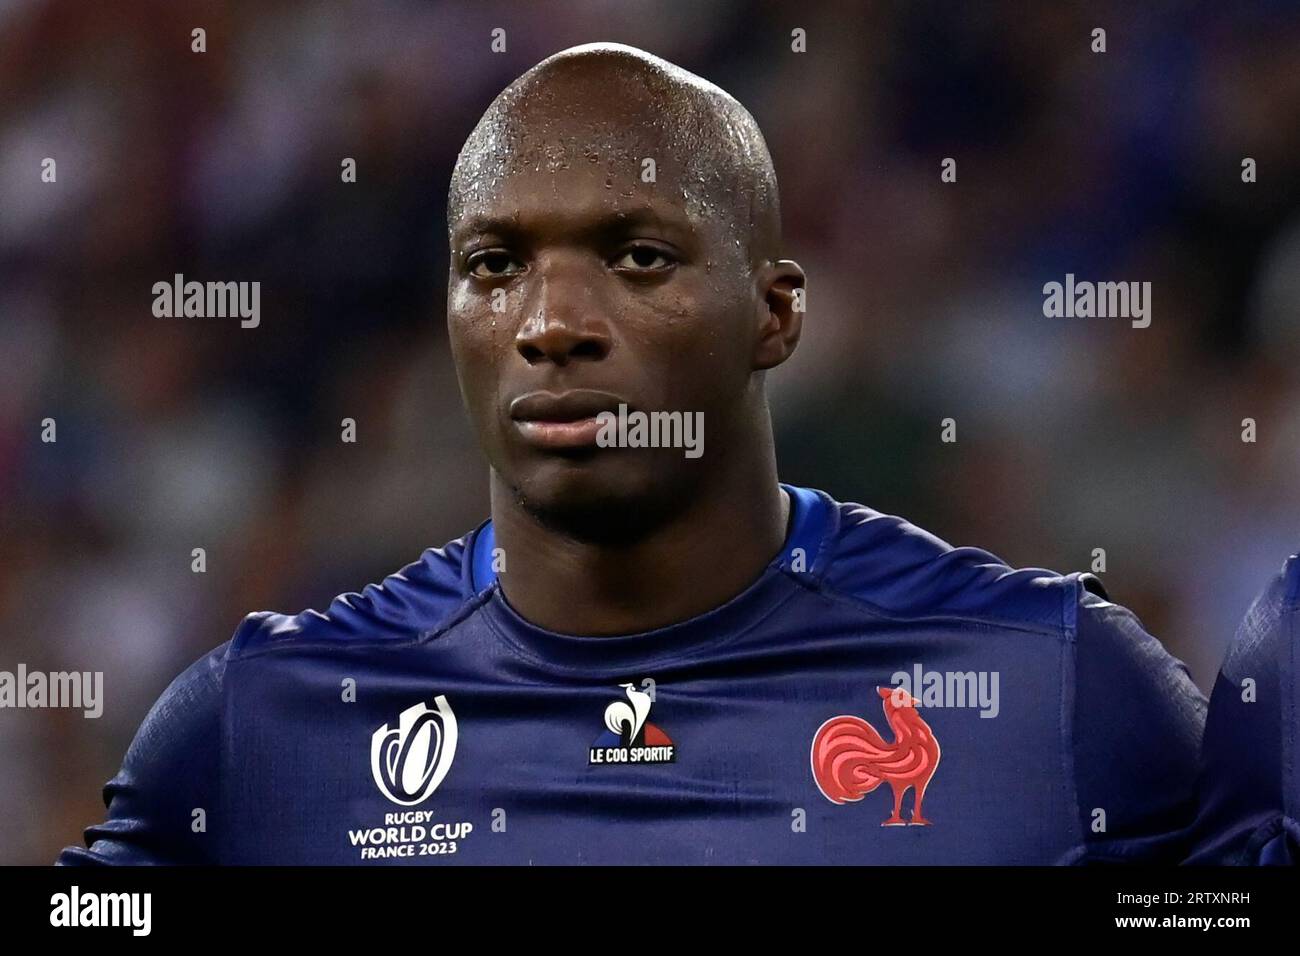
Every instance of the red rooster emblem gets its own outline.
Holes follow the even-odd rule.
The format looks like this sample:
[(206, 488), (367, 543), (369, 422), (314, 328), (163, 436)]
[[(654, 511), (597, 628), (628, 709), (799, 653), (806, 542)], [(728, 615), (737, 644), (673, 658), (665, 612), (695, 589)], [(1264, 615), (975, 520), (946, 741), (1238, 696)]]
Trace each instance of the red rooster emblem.
[(814, 738), (811, 751), (812, 773), (820, 790), (832, 803), (856, 802), (886, 781), (892, 788), (894, 801), (892, 814), (882, 826), (901, 826), (907, 823), (900, 815), (903, 796), (910, 787), (914, 790), (914, 804), (910, 821), (911, 825), (930, 825), (921, 813), (924, 794), (940, 759), (940, 747), (931, 729), (915, 710), (920, 703), (901, 688), (878, 688), (886, 720), (894, 735), (894, 742), (888, 742), (864, 719), (850, 715), (833, 717), (821, 725)]

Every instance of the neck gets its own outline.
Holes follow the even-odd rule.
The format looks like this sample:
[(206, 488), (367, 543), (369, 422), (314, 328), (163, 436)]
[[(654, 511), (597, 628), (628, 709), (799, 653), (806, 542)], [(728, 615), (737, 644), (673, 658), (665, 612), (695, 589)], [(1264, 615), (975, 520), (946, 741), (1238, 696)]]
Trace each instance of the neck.
[(496, 474), (492, 473), (491, 508), (497, 546), (503, 549), (506, 567), (497, 574), (504, 595), (519, 614), (536, 626), (562, 633), (593, 636), (638, 633), (678, 623), (722, 605), (752, 584), (780, 551), (785, 541), (790, 502), (778, 483), (771, 440), (756, 445), (758, 460), (739, 462), (692, 491), (683, 508), (637, 539), (612, 545), (579, 540), (547, 526), (525, 510)]

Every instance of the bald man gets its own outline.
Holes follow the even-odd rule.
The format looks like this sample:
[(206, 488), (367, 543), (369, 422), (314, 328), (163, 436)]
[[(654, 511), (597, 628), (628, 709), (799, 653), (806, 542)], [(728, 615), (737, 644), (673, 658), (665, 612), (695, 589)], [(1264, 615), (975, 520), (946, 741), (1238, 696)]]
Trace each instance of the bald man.
[(763, 375), (792, 355), (802, 332), (804, 272), (783, 254), (776, 175), (755, 119), (721, 88), (633, 48), (603, 44), (568, 49), (531, 68), (492, 103), (461, 151), (449, 189), (448, 326), (463, 398), (490, 465), (491, 520), (379, 583), (297, 616), (260, 612), (178, 678), (146, 718), (106, 796), (110, 816), (60, 862), (383, 863), (1064, 863), (1175, 859), (1183, 849), (1205, 703), (1183, 668), (1088, 576), (1008, 567), (985, 551), (954, 547), (898, 518), (779, 481)]

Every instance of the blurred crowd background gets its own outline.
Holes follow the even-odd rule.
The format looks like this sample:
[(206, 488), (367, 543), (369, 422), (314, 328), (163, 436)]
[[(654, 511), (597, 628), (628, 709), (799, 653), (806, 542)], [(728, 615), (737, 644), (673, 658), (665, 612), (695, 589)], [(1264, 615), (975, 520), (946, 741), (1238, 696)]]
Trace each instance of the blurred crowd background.
[[(1294, 2), (1114, 3), (340, 3), (6, 0), (0, 13), (0, 669), (104, 671), (106, 707), (99, 721), (69, 710), (0, 711), (0, 863), (46, 863), (104, 814), (99, 794), (151, 702), (187, 663), (226, 639), (248, 611), (317, 609), (474, 527), (486, 514), (486, 469), (462, 415), (444, 330), (446, 184), (460, 145), (496, 92), (535, 62), (569, 45), (602, 39), (632, 43), (699, 73), (738, 96), (766, 131), (782, 187), (788, 251), (809, 273), (809, 314), (800, 353), (769, 379), (783, 478), (906, 517), (955, 544), (978, 544), (1012, 564), (1085, 571), (1104, 547), (1111, 598), (1130, 607), (1207, 689), (1246, 605), (1300, 542), (1300, 21)], [(151, 286), (179, 272), (189, 278), (262, 282), (261, 327), (243, 330), (236, 319), (155, 319)], [(1044, 318), (1042, 286), (1070, 272), (1082, 279), (1152, 282), (1153, 322), (1143, 330), (1122, 319)], [(341, 158), (357, 159), (358, 183), (340, 182)], [(341, 418), (357, 419), (358, 443), (340, 442)], [(40, 183), (42, 158), (57, 159), (57, 184)], [(957, 158), (957, 184), (940, 182), (942, 158)], [(944, 417), (958, 420), (958, 442), (939, 442)], [(207, 573), (191, 573), (191, 548), (206, 548)], [(193, 27), (207, 29), (207, 53), (190, 52)], [(792, 28), (807, 30), (807, 53), (790, 52)], [(1090, 51), (1092, 28), (1107, 29), (1107, 53)], [(1258, 183), (1242, 183), (1242, 158), (1258, 161)], [(57, 420), (57, 444), (40, 442), (43, 418)], [(506, 29), (507, 53), (490, 52), (492, 28)], [(1258, 422), (1258, 442), (1240, 440), (1245, 417)]]

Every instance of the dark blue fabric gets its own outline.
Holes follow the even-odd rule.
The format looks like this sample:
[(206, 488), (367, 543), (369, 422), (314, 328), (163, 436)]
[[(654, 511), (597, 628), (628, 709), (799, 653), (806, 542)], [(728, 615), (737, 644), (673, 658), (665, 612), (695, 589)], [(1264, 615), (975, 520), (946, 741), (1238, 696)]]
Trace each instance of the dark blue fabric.
[[(1194, 808), (1194, 774), (1206, 703), (1184, 671), (1126, 610), (1085, 591), (1078, 575), (1008, 567), (985, 551), (950, 546), (905, 521), (788, 485), (794, 507), (786, 546), (756, 582), (724, 605), (687, 622), (646, 633), (606, 638), (558, 634), (529, 625), (506, 602), (491, 572), (491, 522), (375, 585), (335, 599), (324, 612), (250, 615), (231, 639), (181, 674), (146, 718), (119, 772), (105, 790), (109, 822), (86, 830), (87, 849), (65, 849), (60, 863), (872, 863), (1039, 864), (1180, 859)], [(816, 776), (813, 742), (824, 727), (847, 727), (884, 744), (873, 765), (881, 783), (836, 803), (827, 760)], [(932, 673), (998, 679), (996, 709), (973, 700), (924, 698), (925, 675)], [(919, 708), (896, 711), (876, 690), (920, 667)], [(901, 823), (919, 817), (930, 825), (889, 826), (895, 786), (902, 795)], [(636, 722), (645, 748), (608, 746)], [(446, 764), (421, 759), (423, 740), (442, 741)], [(917, 766), (927, 778), (923, 816), (916, 812)], [(398, 731), (404, 711), (426, 735)], [(205, 810), (206, 830), (194, 832), (195, 809)], [(937, 744), (938, 764), (925, 754), (927, 734)]]
[(1252, 605), (1239, 628), (1212, 691), (1200, 775), (1200, 805), (1191, 863), (1227, 863), (1245, 865), (1292, 864), (1300, 860), (1300, 785), (1297, 779), (1297, 733), (1300, 723), (1296, 708), (1300, 698), (1296, 662), (1300, 596), (1300, 557), (1292, 556)]

